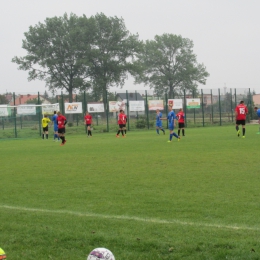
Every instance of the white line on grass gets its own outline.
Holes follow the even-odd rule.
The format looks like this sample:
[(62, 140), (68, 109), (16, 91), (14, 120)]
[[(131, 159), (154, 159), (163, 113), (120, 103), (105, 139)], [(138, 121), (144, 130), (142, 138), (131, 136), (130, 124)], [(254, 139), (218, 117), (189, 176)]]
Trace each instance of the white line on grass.
[(4, 208), (12, 210), (25, 211), (35, 212), (39, 212), (55, 214), (65, 214), (77, 216), (94, 217), (108, 219), (130, 220), (134, 220), (135, 221), (152, 223), (165, 224), (175, 224), (191, 226), (206, 227), (225, 229), (238, 230), (247, 230), (260, 231), (260, 228), (255, 227), (241, 226), (225, 225), (215, 224), (211, 224), (196, 222), (189, 222), (177, 220), (166, 220), (150, 218), (143, 218), (127, 216), (122, 215), (122, 216), (107, 215), (101, 214), (91, 213), (85, 212), (85, 213), (73, 211), (61, 210), (54, 210), (42, 209), (34, 208), (20, 207), (4, 205), (0, 205), (0, 208)]

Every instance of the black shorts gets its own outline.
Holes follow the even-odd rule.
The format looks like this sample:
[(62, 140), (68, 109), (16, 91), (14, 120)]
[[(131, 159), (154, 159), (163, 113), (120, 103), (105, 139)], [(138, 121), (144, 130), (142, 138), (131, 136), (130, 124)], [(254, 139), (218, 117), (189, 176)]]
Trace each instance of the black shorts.
[(59, 128), (58, 131), (59, 134), (65, 134), (65, 128)]
[(245, 123), (246, 125), (245, 120), (236, 120), (236, 124), (239, 125), (245, 125)]
[(183, 123), (178, 123), (179, 128), (184, 128), (185, 126), (185, 124)]
[(43, 128), (43, 132), (47, 132), (48, 130), (48, 126), (44, 127)]
[(119, 128), (124, 128), (125, 126), (125, 124), (119, 124)]
[(87, 127), (90, 127), (92, 125), (90, 124), (86, 124)]

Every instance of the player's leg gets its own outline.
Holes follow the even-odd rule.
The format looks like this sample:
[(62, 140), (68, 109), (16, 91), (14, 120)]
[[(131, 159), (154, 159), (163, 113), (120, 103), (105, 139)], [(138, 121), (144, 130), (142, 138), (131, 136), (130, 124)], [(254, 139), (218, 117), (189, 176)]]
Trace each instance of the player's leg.
[(238, 138), (240, 135), (240, 133), (238, 121), (236, 123), (236, 129)]
[(185, 128), (183, 126), (182, 131), (182, 136), (185, 136)]
[(45, 133), (45, 128), (43, 128), (42, 131), (42, 139), (44, 139)]
[(242, 132), (243, 136), (241, 137), (245, 138), (245, 131), (246, 133), (245, 124), (245, 119), (242, 123)]
[(119, 128), (117, 132), (116, 137), (120, 137), (119, 136), (121, 130), (119, 124), (118, 126)]
[(157, 124), (156, 127), (156, 132), (159, 136), (159, 128)]

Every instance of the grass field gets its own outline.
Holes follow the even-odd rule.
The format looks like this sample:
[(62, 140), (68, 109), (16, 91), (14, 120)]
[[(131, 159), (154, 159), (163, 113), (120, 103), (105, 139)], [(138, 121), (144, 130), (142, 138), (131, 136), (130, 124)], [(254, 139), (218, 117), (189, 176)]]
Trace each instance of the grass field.
[(5, 250), (8, 260), (75, 259), (85, 259), (91, 250), (97, 247), (106, 247), (114, 253), (116, 260), (199, 259), (260, 259), (260, 200), (259, 196), (260, 178), (259, 162), (260, 154), (260, 135), (256, 135), (259, 125), (247, 125), (246, 138), (237, 137), (234, 126), (186, 129), (186, 136), (179, 142), (174, 138), (172, 143), (167, 143), (168, 135), (156, 135), (155, 131), (128, 132), (126, 138), (115, 138), (115, 133), (96, 134), (91, 139), (83, 135), (67, 135), (67, 143), (63, 147), (51, 139), (0, 140), (1, 156), (0, 185), (1, 189), (0, 202), (0, 246)]

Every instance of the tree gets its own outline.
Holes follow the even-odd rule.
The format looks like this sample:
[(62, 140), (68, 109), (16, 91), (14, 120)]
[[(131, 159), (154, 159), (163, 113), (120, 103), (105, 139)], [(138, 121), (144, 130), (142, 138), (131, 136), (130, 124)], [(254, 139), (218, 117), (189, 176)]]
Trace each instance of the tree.
[(0, 104), (8, 104), (8, 101), (5, 95), (0, 95)]
[(59, 89), (65, 89), (69, 94), (69, 101), (72, 102), (72, 95), (74, 90), (79, 89), (85, 89), (90, 86), (89, 80), (88, 57), (91, 49), (92, 35), (94, 35), (94, 27), (91, 23), (92, 20), (85, 17), (78, 17), (72, 13), (69, 17), (66, 13), (63, 17), (46, 18), (45, 23), (38, 23), (35, 27), (31, 26), (28, 32), (25, 33), (25, 38), (21, 47), (27, 51), (27, 55), (23, 57), (14, 57), (11, 61), (18, 64), (18, 69), (28, 71), (28, 80), (36, 80), (34, 79), (44, 80), (51, 91)]
[(203, 64), (197, 64), (196, 55), (192, 52), (193, 44), (191, 40), (172, 34), (164, 34), (161, 36), (156, 35), (154, 40), (147, 40), (143, 47), (143, 51), (137, 55), (138, 59), (137, 66), (141, 67), (140, 73), (135, 73), (135, 83), (144, 83), (154, 89), (157, 94), (161, 95), (164, 93), (168, 93), (169, 97), (172, 98), (185, 90), (192, 91), (196, 91), (198, 83), (202, 84), (206, 84), (206, 79), (209, 75), (209, 74)]
[(107, 89), (111, 86), (123, 86), (129, 72), (131, 73), (136, 70), (133, 64), (135, 56), (140, 49), (140, 43), (137, 35), (130, 34), (126, 28), (122, 18), (112, 17), (107, 17), (102, 13), (92, 17), (95, 24), (95, 38), (92, 47), (92, 54), (90, 58), (90, 71), (93, 82), (93, 93), (101, 93), (104, 103), (106, 103), (106, 95)]

